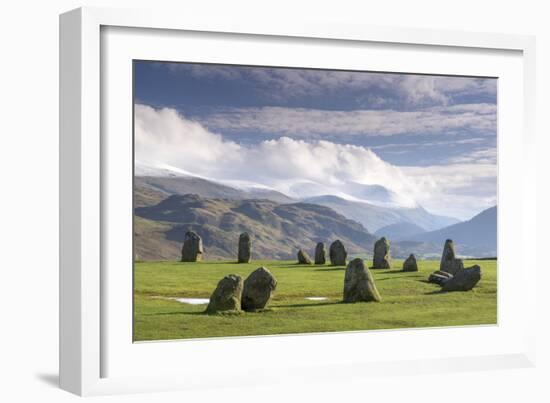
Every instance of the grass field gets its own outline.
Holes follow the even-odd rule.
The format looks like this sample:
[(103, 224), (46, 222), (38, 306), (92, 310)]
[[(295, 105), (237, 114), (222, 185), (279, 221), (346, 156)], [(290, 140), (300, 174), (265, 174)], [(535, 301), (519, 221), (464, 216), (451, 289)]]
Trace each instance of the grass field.
[[(138, 341), (212, 337), (362, 330), (486, 324), (495, 324), (497, 319), (497, 261), (465, 261), (465, 266), (479, 264), (482, 269), (482, 279), (472, 291), (464, 292), (441, 293), (438, 285), (427, 283), (428, 275), (439, 268), (439, 261), (419, 261), (419, 271), (410, 273), (401, 272), (402, 261), (395, 260), (393, 270), (371, 270), (382, 299), (382, 303), (341, 304), (345, 267), (297, 265), (293, 262), (269, 261), (258, 261), (248, 264), (239, 264), (228, 262), (207, 262), (191, 263), (169, 262), (144, 262), (135, 264), (134, 323), (134, 340)], [(222, 277), (232, 273), (241, 275), (243, 279), (260, 265), (267, 266), (279, 283), (266, 311), (233, 315), (203, 315), (206, 305), (188, 305), (169, 299), (173, 297), (208, 298)], [(326, 301), (309, 301), (304, 297), (328, 297)]]

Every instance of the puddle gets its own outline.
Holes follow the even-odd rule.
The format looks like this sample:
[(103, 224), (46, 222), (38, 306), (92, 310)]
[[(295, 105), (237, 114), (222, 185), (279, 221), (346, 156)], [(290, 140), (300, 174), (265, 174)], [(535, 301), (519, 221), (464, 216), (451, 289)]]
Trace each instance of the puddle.
[(172, 298), (172, 299), (181, 303), (189, 304), (194, 305), (198, 305), (207, 304), (209, 303), (209, 299), (207, 298)]
[(321, 301), (328, 300), (328, 298), (326, 297), (306, 297), (303, 299), (314, 301)]

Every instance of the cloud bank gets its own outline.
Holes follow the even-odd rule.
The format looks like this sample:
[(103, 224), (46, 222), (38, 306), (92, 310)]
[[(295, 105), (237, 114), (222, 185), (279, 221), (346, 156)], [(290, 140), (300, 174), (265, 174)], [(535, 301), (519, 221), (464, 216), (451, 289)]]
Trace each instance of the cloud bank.
[(444, 105), (452, 104), (456, 99), (465, 96), (487, 97), (492, 98), (496, 97), (496, 80), (483, 78), (402, 74), (327, 70), (234, 66), (175, 63), (158, 63), (159, 68), (166, 68), (174, 74), (183, 74), (202, 79), (239, 80), (245, 82), (253, 82), (255, 87), (267, 98), (276, 99), (285, 99), (323, 94), (327, 92), (355, 92), (363, 94), (357, 99), (371, 105), (375, 104), (384, 108), (400, 106), (404, 107)]
[(465, 132), (482, 135), (495, 134), (497, 121), (496, 104), (466, 104), (443, 107), (432, 107), (418, 111), (368, 110), (339, 111), (297, 108), (273, 107), (227, 109), (211, 114), (202, 121), (211, 130), (242, 131), (264, 133), (275, 133), (307, 137), (314, 135), (332, 135), (339, 134), (354, 135), (387, 136), (405, 134), (452, 134)]
[(197, 122), (186, 118), (171, 108), (155, 109), (145, 105), (135, 105), (135, 160), (148, 165), (168, 165), (187, 173), (235, 185), (250, 184), (274, 189), (295, 197), (306, 197), (327, 194), (333, 194), (353, 200), (357, 199), (349, 189), (356, 191), (358, 186), (381, 185), (391, 191), (393, 204), (412, 207), (418, 203), (433, 212), (467, 218), (484, 208), (495, 204), (496, 184), (496, 165), (487, 163), (469, 163), (462, 161), (444, 166), (422, 167), (399, 167), (382, 160), (371, 149), (359, 146), (338, 144), (323, 140), (307, 141), (283, 136), (277, 139), (263, 141), (253, 146), (245, 146), (226, 139)]

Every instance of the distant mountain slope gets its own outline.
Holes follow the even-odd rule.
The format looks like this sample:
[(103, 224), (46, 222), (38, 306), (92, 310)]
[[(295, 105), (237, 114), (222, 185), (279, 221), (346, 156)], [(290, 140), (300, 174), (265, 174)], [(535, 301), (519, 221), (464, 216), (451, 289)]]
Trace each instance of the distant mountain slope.
[(198, 194), (202, 197), (211, 198), (222, 198), (235, 200), (252, 199), (266, 199), (281, 203), (289, 203), (297, 201), (281, 193), (271, 189), (259, 188), (238, 189), (216, 182), (193, 176), (135, 176), (135, 188), (146, 188), (170, 195)]
[(424, 228), (421, 227), (413, 223), (407, 222), (398, 222), (400, 223), (391, 224), (381, 228), (376, 231), (375, 235), (379, 237), (385, 237), (394, 240), (405, 239), (410, 236), (425, 232)]
[(306, 201), (330, 207), (341, 214), (362, 224), (371, 232), (375, 232), (382, 228), (392, 224), (404, 223), (411, 223), (428, 231), (438, 229), (459, 222), (456, 218), (441, 216), (431, 214), (422, 207), (410, 208), (393, 208), (383, 207), (366, 203), (346, 200), (336, 196), (328, 195), (309, 198)]
[(138, 184), (134, 184), (133, 198), (134, 200), (134, 207), (144, 207), (154, 205), (158, 203), (162, 200), (169, 196), (169, 194), (161, 190)]
[(496, 257), (497, 241), (497, 206), (485, 210), (467, 221), (456, 224), (434, 231), (419, 234), (407, 237), (407, 241), (411, 241), (433, 243), (440, 245), (447, 239), (452, 239), (456, 245), (463, 245), (470, 250), (475, 250), (484, 251), (484, 256), (492, 255)]
[[(206, 198), (188, 193), (187, 195), (172, 195), (155, 205), (147, 207), (139, 207), (135, 209), (135, 246), (137, 254), (141, 260), (179, 259), (179, 250), (174, 245), (181, 245), (186, 231), (191, 230), (196, 231), (203, 239), (207, 259), (227, 259), (236, 257), (239, 233), (248, 231), (253, 240), (253, 256), (257, 259), (294, 259), (298, 248), (303, 248), (312, 254), (316, 243), (322, 241), (327, 244), (336, 239), (340, 238), (350, 253), (370, 250), (375, 239), (361, 224), (346, 218), (328, 207), (306, 203), (280, 204), (269, 200), (261, 199), (238, 200)], [(158, 245), (165, 245), (161, 252), (157, 253)]]

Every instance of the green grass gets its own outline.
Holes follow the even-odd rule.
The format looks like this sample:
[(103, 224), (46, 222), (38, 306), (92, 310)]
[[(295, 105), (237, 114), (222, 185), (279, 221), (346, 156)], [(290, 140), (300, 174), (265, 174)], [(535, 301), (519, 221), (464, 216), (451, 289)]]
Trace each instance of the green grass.
[[(144, 262), (135, 264), (134, 323), (134, 341), (234, 336), (302, 333), (465, 325), (495, 324), (497, 317), (497, 261), (465, 261), (465, 266), (478, 263), (482, 269), (482, 279), (472, 291), (466, 292), (441, 293), (439, 286), (425, 282), (429, 274), (438, 269), (439, 261), (419, 261), (419, 272), (401, 273), (402, 261), (395, 260), (393, 270), (371, 270), (382, 299), (382, 303), (341, 304), (345, 267), (297, 265), (293, 262), (269, 261), (258, 261), (248, 264), (220, 262), (181, 263), (177, 262)], [(266, 311), (233, 315), (203, 315), (206, 305), (187, 305), (166, 298), (173, 297), (208, 298), (222, 277), (234, 273), (244, 277), (261, 265), (267, 266), (279, 282)], [(304, 297), (329, 297), (327, 301), (308, 301)]]

